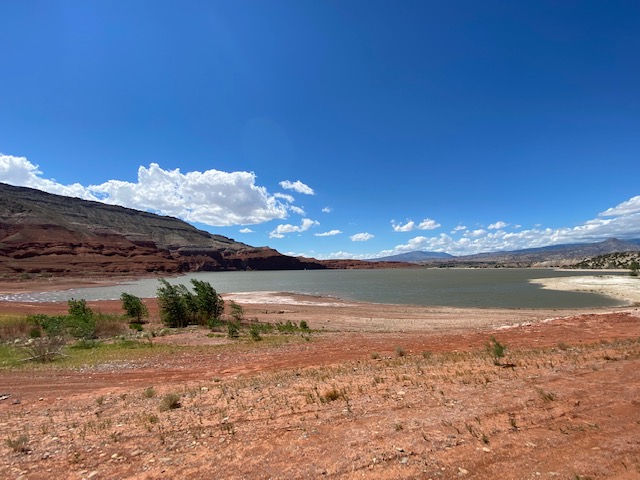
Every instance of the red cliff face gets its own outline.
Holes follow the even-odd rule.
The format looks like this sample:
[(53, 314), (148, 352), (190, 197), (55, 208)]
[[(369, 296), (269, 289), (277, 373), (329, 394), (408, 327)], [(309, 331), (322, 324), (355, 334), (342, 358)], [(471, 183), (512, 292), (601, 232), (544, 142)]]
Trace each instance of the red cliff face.
[(0, 184), (0, 274), (7, 276), (22, 274), (91, 275), (107, 274), (134, 275), (153, 273), (176, 273), (194, 271), (301, 269), (324, 268), (319, 262), (286, 256), (270, 248), (256, 248), (219, 235), (212, 235), (177, 219), (89, 201), (49, 194), (36, 190)]

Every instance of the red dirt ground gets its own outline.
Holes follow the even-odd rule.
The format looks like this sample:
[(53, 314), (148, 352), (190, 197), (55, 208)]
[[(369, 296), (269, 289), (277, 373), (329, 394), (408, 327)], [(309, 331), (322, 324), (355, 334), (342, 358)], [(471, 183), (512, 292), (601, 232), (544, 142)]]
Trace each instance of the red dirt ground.
[[(133, 357), (74, 368), (52, 365), (0, 370), (0, 392), (11, 396), (0, 402), (0, 437), (13, 441), (1, 445), (0, 478), (44, 479), (59, 478), (123, 478), (146, 479), (177, 478), (382, 478), (621, 479), (640, 478), (640, 312), (635, 308), (593, 312), (453, 309), (344, 303), (314, 298), (310, 304), (258, 304), (245, 306), (246, 317), (268, 322), (305, 320), (314, 331), (309, 341), (297, 335), (256, 342), (207, 336), (208, 330), (197, 328), (154, 339), (154, 345), (168, 344), (176, 349), (150, 348)], [(0, 313), (66, 312), (66, 304), (5, 304), (0, 304)], [(496, 366), (484, 350), (491, 335), (509, 347), (503, 362), (512, 367)], [(180, 408), (160, 411), (164, 395), (174, 392), (180, 396)], [(119, 302), (98, 302), (91, 307), (106, 312), (119, 310)], [(23, 450), (15, 443), (21, 434), (28, 437)], [(158, 312), (154, 302), (148, 302), (153, 317)]]

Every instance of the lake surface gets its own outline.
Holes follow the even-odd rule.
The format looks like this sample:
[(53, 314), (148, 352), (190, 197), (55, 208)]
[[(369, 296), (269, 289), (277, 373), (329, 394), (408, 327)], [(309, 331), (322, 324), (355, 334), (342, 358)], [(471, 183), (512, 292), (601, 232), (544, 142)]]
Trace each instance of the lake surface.
[[(530, 279), (589, 275), (583, 271), (576, 272), (530, 269), (391, 269), (387, 270), (324, 270), (290, 271), (214, 272), (203, 272), (167, 279), (170, 283), (190, 285), (189, 280), (193, 278), (209, 282), (219, 293), (265, 291), (286, 292), (328, 296), (350, 300), (381, 303), (470, 307), (527, 308), (589, 308), (622, 305), (622, 301), (596, 294), (547, 290), (529, 282)], [(71, 298), (91, 300), (118, 299), (123, 291), (144, 298), (155, 297), (159, 283), (157, 279), (144, 279), (116, 286), (76, 289), (61, 291), (11, 295), (0, 295), (0, 299), (18, 301), (65, 301)]]

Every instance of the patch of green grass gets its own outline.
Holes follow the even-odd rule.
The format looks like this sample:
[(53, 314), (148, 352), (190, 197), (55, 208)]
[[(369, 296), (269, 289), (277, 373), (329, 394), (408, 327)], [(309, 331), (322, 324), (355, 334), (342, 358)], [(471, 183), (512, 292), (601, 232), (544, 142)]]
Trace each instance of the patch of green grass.
[(14, 346), (0, 344), (0, 368), (11, 368), (25, 365), (26, 362), (22, 361), (27, 357), (22, 350)]

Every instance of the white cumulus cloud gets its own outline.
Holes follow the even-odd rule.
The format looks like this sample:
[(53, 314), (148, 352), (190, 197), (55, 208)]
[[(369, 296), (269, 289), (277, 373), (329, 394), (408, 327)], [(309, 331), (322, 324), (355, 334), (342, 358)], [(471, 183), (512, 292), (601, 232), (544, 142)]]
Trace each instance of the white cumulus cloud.
[(96, 185), (83, 186), (79, 184), (63, 185), (53, 180), (43, 178), (41, 169), (25, 158), (0, 154), (0, 180), (13, 185), (30, 187), (57, 194), (99, 201), (106, 203), (178, 217), (187, 221), (201, 223), (212, 226), (224, 226), (256, 224), (287, 217), (287, 205), (268, 192), (266, 188), (256, 184), (256, 175), (251, 172), (225, 172), (212, 169), (201, 172), (197, 171), (182, 173), (179, 169), (167, 170), (152, 162), (149, 167), (139, 166), (137, 182), (112, 180)]
[(277, 226), (269, 235), (270, 238), (283, 238), (285, 234), (292, 233), (300, 233), (304, 232), (308, 230), (314, 226), (319, 225), (319, 222), (306, 218), (302, 220), (301, 225), (282, 224)]
[(322, 212), (325, 213), (330, 213), (334, 210), (330, 207), (324, 207), (323, 209), (322, 207)]
[(30, 162), (27, 158), (1, 154), (0, 152), (0, 181), (12, 185), (32, 188), (55, 194), (80, 198), (88, 200), (99, 200), (88, 189), (77, 183), (70, 185), (63, 185), (53, 180), (42, 178), (42, 172), (39, 167)]
[(431, 230), (439, 228), (441, 225), (434, 220), (427, 218), (426, 218), (418, 225), (418, 229), (421, 230)]
[(248, 228), (242, 228), (244, 229), (240, 229), (239, 232), (244, 234), (253, 233), (255, 232), (252, 229)]
[(280, 186), (285, 189), (292, 190), (302, 194), (314, 195), (314, 191), (312, 188), (298, 180), (299, 181), (292, 182), (288, 180), (280, 181)]
[(393, 230), (396, 232), (408, 232), (412, 231), (415, 227), (415, 222), (411, 221), (408, 221), (405, 225), (397, 223), (394, 219), (391, 222)]
[(634, 196), (628, 200), (619, 204), (616, 207), (610, 208), (603, 212), (598, 215), (600, 217), (604, 217), (625, 216), (640, 213), (640, 196)]
[(495, 230), (504, 228), (509, 225), (508, 224), (502, 221), (498, 221), (498, 222), (488, 225), (487, 229), (488, 228), (490, 230)]
[(363, 233), (358, 233), (353, 235), (349, 237), (352, 241), (357, 242), (362, 242), (367, 241), (375, 237), (373, 236), (375, 235), (365, 232), (361, 232)]

